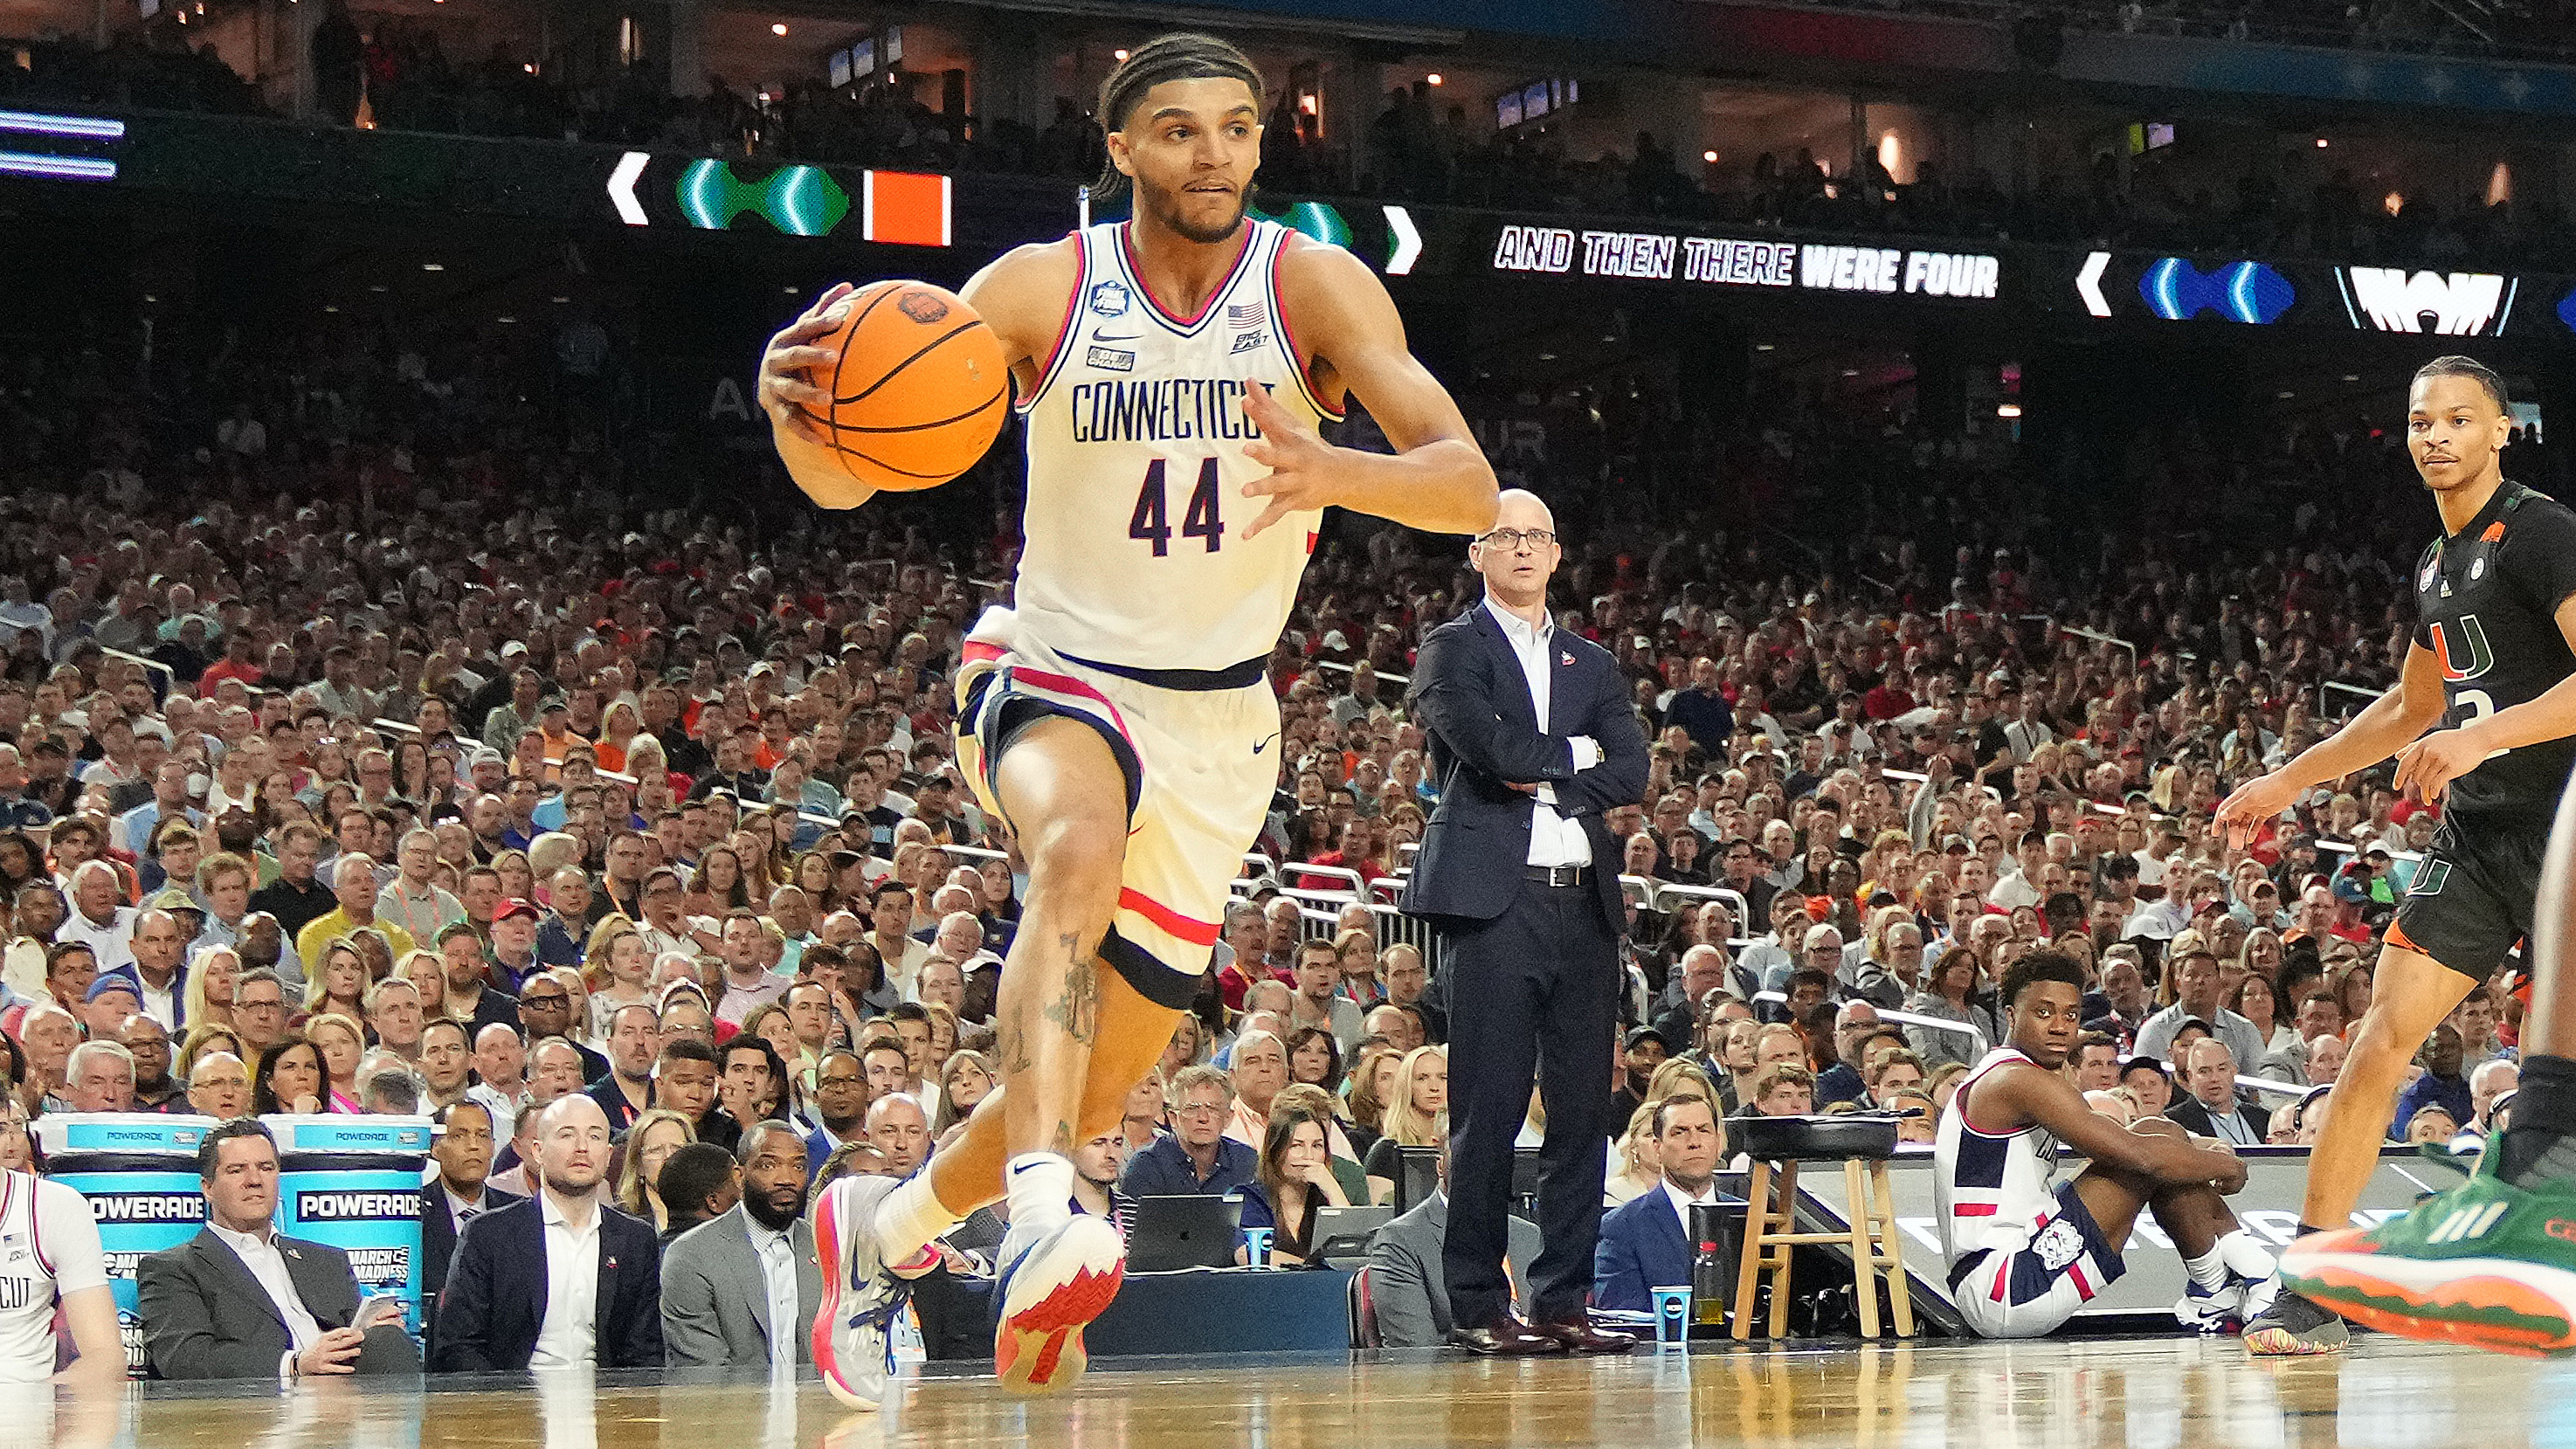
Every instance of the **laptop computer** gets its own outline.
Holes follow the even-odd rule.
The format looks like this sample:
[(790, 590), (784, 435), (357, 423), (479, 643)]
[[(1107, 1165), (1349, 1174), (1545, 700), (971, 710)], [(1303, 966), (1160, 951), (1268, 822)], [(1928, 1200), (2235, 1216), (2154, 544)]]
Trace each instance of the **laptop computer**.
[(1353, 1266), (1365, 1260), (1371, 1240), (1377, 1230), (1394, 1217), (1393, 1207), (1360, 1205), (1341, 1207), (1327, 1205), (1316, 1208), (1314, 1227), (1314, 1258), (1335, 1267)]
[(1240, 1223), (1242, 1204), (1239, 1198), (1193, 1194), (1145, 1196), (1137, 1199), (1136, 1217), (1129, 1234), (1127, 1269), (1132, 1272), (1151, 1272), (1234, 1266), (1234, 1254), (1241, 1242)]

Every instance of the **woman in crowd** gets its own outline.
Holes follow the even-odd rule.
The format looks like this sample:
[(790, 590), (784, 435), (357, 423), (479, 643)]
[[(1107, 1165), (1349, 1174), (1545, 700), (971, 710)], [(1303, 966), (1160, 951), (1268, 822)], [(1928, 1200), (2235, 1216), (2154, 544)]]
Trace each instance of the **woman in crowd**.
[(1950, 1062), (1970, 1066), (2001, 1038), (1991, 1013), (1975, 998), (1982, 978), (1976, 952), (1961, 945), (1940, 952), (1926, 976), (1925, 987), (1906, 1003), (1907, 1012), (1973, 1027), (1978, 1036), (1913, 1024), (1904, 1028), (1908, 1045), (1931, 1069)]
[(312, 1016), (304, 1023), (303, 1036), (318, 1052), (328, 1083), (325, 1111), (353, 1113), (362, 1112), (362, 1093), (356, 1076), (365, 1051), (364, 1033), (357, 1019), (339, 1013), (325, 1011)]
[(325, 1110), (327, 1077), (319, 1051), (307, 1040), (293, 1036), (262, 1051), (253, 1076), (254, 1113), (263, 1116), (284, 1113), (318, 1113)]
[(751, 898), (743, 877), (740, 856), (732, 845), (717, 845), (705, 851), (690, 878), (688, 889), (683, 898), (683, 909), (691, 915), (721, 918), (733, 909), (750, 907)]
[(1616, 1207), (1656, 1187), (1661, 1182), (1653, 1126), (1654, 1115), (1661, 1104), (1661, 1098), (1644, 1101), (1634, 1110), (1621, 1136), (1613, 1143), (1609, 1174), (1605, 1179), (1604, 1208)]
[(2240, 968), (2247, 974), (2260, 976), (2276, 985), (2285, 959), (2285, 948), (2280, 934), (2269, 926), (2260, 926), (2247, 933), (2239, 957)]
[(198, 1061), (207, 1054), (220, 1052), (240, 1057), (242, 1052), (239, 1040), (232, 1027), (226, 1024), (209, 1021), (192, 1024), (186, 1032), (175, 1054), (172, 1072), (173, 1079), (184, 1086)]
[(977, 1050), (961, 1050), (947, 1056), (939, 1074), (937, 1096), (931, 1129), (935, 1137), (941, 1137), (964, 1122), (991, 1092), (998, 1079), (989, 1058)]
[(1393, 1089), (1403, 1055), (1390, 1042), (1372, 1037), (1361, 1044), (1344, 1079), (1342, 1116), (1350, 1124), (1349, 1133), (1363, 1161), (1382, 1133), (1387, 1098)]
[(1327, 1028), (1308, 1026), (1291, 1031), (1286, 1040), (1291, 1082), (1319, 1086), (1329, 1094), (1339, 1092), (1341, 1085), (1341, 1053), (1336, 1039)]
[(1363, 1161), (1371, 1203), (1391, 1203), (1396, 1180), (1403, 1171), (1402, 1148), (1438, 1146), (1437, 1124), (1448, 1108), (1447, 1047), (1429, 1044), (1406, 1053), (1397, 1069), (1379, 1138)]
[(238, 952), (227, 946), (210, 946), (197, 949), (189, 966), (184, 990), (183, 1019), (192, 1026), (204, 1024), (227, 1026), (231, 1023), (234, 992), (241, 970)]
[[(2296, 1031), (2280, 1010), (2274, 986), (2265, 975), (2250, 972), (2240, 980), (2226, 1006), (2253, 1024), (2267, 1055), (2297, 1041)], [(2239, 1064), (2240, 1071), (2253, 1072), (2260, 1063)]]
[(421, 999), (424, 1022), (448, 1015), (443, 965), (438, 955), (431, 950), (415, 950), (406, 954), (399, 966), (399, 974), (414, 986)]
[(652, 1004), (649, 982), (652, 955), (640, 928), (626, 916), (613, 913), (602, 918), (589, 932), (583, 949), (584, 977), (596, 983), (591, 991), (593, 1036), (605, 1036), (608, 1019), (625, 1006)]
[(1184, 1067), (1197, 1064), (1205, 1058), (1203, 1029), (1200, 1018), (1185, 1012), (1176, 1022), (1171, 1036), (1157, 1065), (1167, 1081)]
[(797, 856), (790, 879), (813, 901), (818, 918), (840, 908), (843, 904), (836, 882), (836, 873), (829, 855), (819, 850), (808, 850)]
[(657, 1235), (668, 1230), (668, 1214), (656, 1187), (662, 1166), (678, 1147), (696, 1141), (693, 1125), (681, 1113), (665, 1108), (656, 1108), (640, 1113), (628, 1131), (624, 1160), (617, 1180), (615, 1196), (617, 1206), (628, 1214), (651, 1221)]
[(307, 1016), (334, 1013), (356, 1020), (364, 1020), (363, 1000), (370, 981), (359, 948), (347, 937), (331, 943), (322, 954), (322, 959), (309, 971), (303, 1008)]
[(1275, 1114), (1268, 1124), (1254, 1181), (1244, 1188), (1241, 1226), (1271, 1229), (1270, 1264), (1282, 1267), (1302, 1266), (1312, 1253), (1315, 1212), (1322, 1206), (1349, 1206), (1348, 1200), (1333, 1171), (1327, 1142), (1328, 1122), (1311, 1112), (1288, 1111)]
[(505, 849), (493, 855), (490, 865), (499, 878), (501, 896), (504, 900), (523, 899), (535, 903), (540, 901), (533, 868), (526, 853), (516, 849)]

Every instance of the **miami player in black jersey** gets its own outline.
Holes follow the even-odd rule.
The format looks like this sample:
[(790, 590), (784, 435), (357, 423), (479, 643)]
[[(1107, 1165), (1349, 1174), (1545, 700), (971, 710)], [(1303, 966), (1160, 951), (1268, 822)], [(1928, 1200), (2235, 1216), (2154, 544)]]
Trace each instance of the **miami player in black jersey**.
[(2444, 533), (2425, 551), (2412, 578), (2419, 615), (2399, 684), (2328, 739), (2231, 794), (2218, 813), (2235, 846), (2305, 792), (2397, 755), (2396, 788), (2442, 810), (2442, 822), (2382, 943), (2370, 1007), (2354, 1031), (2311, 1162), (2300, 1235), (2281, 1258), (2285, 1292), (2245, 1332), (2256, 1354), (2320, 1354), (2345, 1343), (2343, 1317), (2413, 1337), (2455, 1340), (2526, 1353), (2576, 1349), (2576, 1046), (2576, 992), (2547, 992), (2526, 1026), (2520, 1087), (2507, 1127), (2466, 1184), (2372, 1230), (2353, 1229), (2350, 1218), (2387, 1134), (2406, 1065), (2434, 1028), (2531, 933), (2552, 816), (2576, 755), (2576, 511), (2502, 476), (2501, 460), (2511, 429), (2505, 386), (2492, 370), (2464, 356), (2428, 362), (2412, 380), (2406, 436), (2411, 457), (2438, 507)]

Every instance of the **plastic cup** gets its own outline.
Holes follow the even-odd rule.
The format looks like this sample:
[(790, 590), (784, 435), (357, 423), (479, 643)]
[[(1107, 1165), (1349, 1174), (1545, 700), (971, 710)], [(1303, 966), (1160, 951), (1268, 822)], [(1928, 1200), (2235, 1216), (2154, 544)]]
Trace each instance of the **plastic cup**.
[(1693, 1293), (1688, 1285), (1652, 1287), (1650, 1291), (1655, 1312), (1655, 1340), (1657, 1344), (1678, 1346), (1686, 1343)]
[(1254, 1268), (1267, 1268), (1271, 1266), (1270, 1251), (1273, 1230), (1265, 1227), (1251, 1227), (1243, 1229), (1247, 1249), (1247, 1265)]

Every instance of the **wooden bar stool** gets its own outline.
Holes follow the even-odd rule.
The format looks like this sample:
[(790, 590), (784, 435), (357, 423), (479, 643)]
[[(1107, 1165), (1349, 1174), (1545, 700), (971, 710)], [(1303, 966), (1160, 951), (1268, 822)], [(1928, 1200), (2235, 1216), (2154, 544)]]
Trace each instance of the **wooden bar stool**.
[[(1758, 1278), (1767, 1270), (1772, 1294), (1767, 1337), (1785, 1337), (1793, 1251), (1799, 1245), (1841, 1245), (1850, 1253), (1862, 1337), (1876, 1339), (1881, 1335), (1875, 1277), (1883, 1270), (1887, 1275), (1896, 1337), (1913, 1337), (1914, 1322), (1886, 1166), (1898, 1139), (1892, 1119), (1855, 1116), (1753, 1117), (1732, 1122), (1751, 1161), (1746, 1224), (1734, 1303), (1733, 1337), (1740, 1342), (1751, 1337)], [(1798, 1232), (1794, 1223), (1800, 1163), (1841, 1163), (1849, 1227), (1846, 1232)]]

